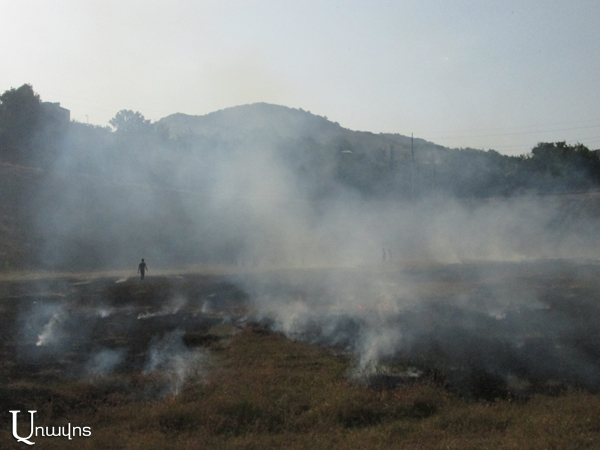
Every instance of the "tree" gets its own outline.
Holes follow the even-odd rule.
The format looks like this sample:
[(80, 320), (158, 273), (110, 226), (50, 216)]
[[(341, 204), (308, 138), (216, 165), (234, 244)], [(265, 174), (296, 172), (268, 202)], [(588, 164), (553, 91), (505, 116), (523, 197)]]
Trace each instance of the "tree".
[(24, 162), (28, 160), (31, 155), (32, 149), (32, 139), (40, 120), (41, 112), (40, 96), (34, 92), (32, 86), (27, 83), (16, 89), (13, 88), (3, 93), (0, 97), (0, 158), (13, 162)]
[(153, 128), (150, 120), (148, 120), (138, 111), (134, 112), (131, 110), (122, 110), (117, 113), (115, 117), (108, 122), (118, 133), (137, 134), (142, 134), (150, 132)]
[(528, 162), (532, 169), (561, 190), (585, 190), (596, 186), (600, 181), (600, 159), (597, 152), (590, 151), (587, 147), (581, 144), (569, 145), (564, 141), (551, 143), (541, 142), (532, 149), (531, 156)]

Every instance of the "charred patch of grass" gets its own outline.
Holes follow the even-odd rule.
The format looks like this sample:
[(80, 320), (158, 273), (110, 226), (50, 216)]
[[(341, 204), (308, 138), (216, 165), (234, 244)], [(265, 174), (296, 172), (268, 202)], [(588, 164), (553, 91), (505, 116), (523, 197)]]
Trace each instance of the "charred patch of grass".
[[(600, 398), (588, 393), (569, 391), (557, 396), (535, 395), (525, 402), (515, 402), (508, 398), (498, 397), (485, 401), (458, 396), (433, 379), (424, 377), (409, 384), (374, 389), (367, 384), (358, 384), (348, 379), (348, 370), (353, 364), (349, 358), (333, 354), (326, 349), (288, 340), (282, 335), (249, 329), (219, 343), (222, 349), (212, 356), (211, 370), (204, 382), (186, 385), (178, 396), (160, 397), (152, 387), (155, 381), (149, 376), (129, 374), (118, 380), (90, 383), (68, 382), (43, 385), (31, 384), (15, 384), (1, 392), (4, 398), (17, 403), (22, 410), (38, 407), (40, 425), (69, 422), (92, 427), (92, 436), (84, 439), (39, 438), (40, 448), (59, 449), (273, 449), (278, 448), (301, 449), (341, 448), (350, 449), (388, 448), (477, 449), (598, 448), (600, 444)], [(0, 448), (15, 448), (15, 441), (7, 427), (0, 437)]]

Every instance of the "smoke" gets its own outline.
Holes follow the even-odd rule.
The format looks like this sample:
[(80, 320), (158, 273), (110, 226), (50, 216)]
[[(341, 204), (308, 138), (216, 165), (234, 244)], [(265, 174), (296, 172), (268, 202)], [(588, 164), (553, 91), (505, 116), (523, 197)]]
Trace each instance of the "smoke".
[(183, 332), (179, 330), (165, 334), (161, 339), (155, 338), (151, 341), (147, 359), (145, 366), (144, 373), (149, 374), (158, 374), (164, 382), (164, 391), (165, 395), (178, 395), (187, 380), (191, 378), (201, 378), (204, 374), (204, 364), (206, 355), (198, 349), (191, 350), (186, 347), (183, 341)]
[[(565, 197), (528, 195), (480, 200), (457, 198), (434, 189), (410, 199), (380, 195), (357, 173), (352, 184), (345, 180), (341, 162), (348, 154), (338, 126), (301, 112), (256, 104), (251, 111), (235, 109), (215, 113), (197, 126), (188, 116), (189, 130), (169, 139), (155, 135), (130, 135), (95, 130), (95, 148), (83, 150), (90, 130), (82, 125), (74, 126), (34, 206), (36, 222), (43, 246), (40, 258), (48, 267), (130, 267), (133, 273), (142, 255), (151, 270), (197, 264), (226, 265), (239, 273), (235, 280), (250, 296), (257, 317), (292, 338), (335, 346), (356, 356), (356, 373), (372, 373), (384, 361), (401, 356), (416, 361), (420, 352), (453, 368), (453, 376), (461, 378), (459, 367), (470, 366), (512, 380), (531, 374), (541, 377), (566, 377), (597, 386), (597, 352), (579, 344), (578, 323), (549, 299), (550, 295), (511, 267), (533, 272), (530, 279), (547, 281), (565, 269), (546, 266), (540, 273), (533, 261), (597, 259), (599, 249), (597, 202)], [(173, 333), (153, 342), (145, 372), (166, 374), (170, 392), (179, 392), (183, 382), (200, 366), (204, 356), (186, 349), (179, 333)], [(353, 151), (363, 151), (357, 158), (369, 159), (371, 140), (364, 134), (354, 136)], [(63, 322), (53, 313), (47, 317), (38, 336), (52, 336)], [(175, 302), (157, 311), (138, 314), (137, 319), (174, 314), (185, 304)], [(409, 167), (409, 158), (404, 153), (394, 162)], [(409, 184), (409, 171), (399, 171), (400, 182)], [(479, 175), (460, 173), (464, 180)]]
[[(247, 269), (263, 267), (370, 264), (381, 261), (381, 248), (396, 261), (412, 259), (454, 262), (469, 260), (514, 260), (544, 258), (596, 258), (599, 243), (591, 237), (598, 218), (584, 213), (586, 205), (558, 197), (524, 196), (483, 200), (464, 200), (434, 189), (422, 190), (419, 184), (413, 201), (378, 193), (376, 170), (384, 171), (387, 166), (373, 166), (372, 160), (382, 148), (370, 150), (369, 145), (397, 145), (387, 138), (351, 132), (319, 117), (287, 108), (261, 104), (221, 111), (200, 119), (187, 116), (170, 122), (179, 131), (168, 138), (152, 128), (117, 133), (73, 123), (33, 205), (35, 227), (42, 243), (40, 259), (47, 267), (93, 268), (136, 268), (135, 261), (144, 255), (151, 268), (179, 267), (192, 264), (236, 263)], [(399, 168), (394, 183), (402, 187), (410, 177), (407, 149), (399, 148), (394, 165)], [(350, 145), (353, 168), (363, 158), (364, 182), (360, 185), (360, 171), (349, 182), (343, 165)], [(486, 167), (460, 169), (460, 179), (478, 179)], [(417, 172), (430, 170), (421, 163)]]
[(18, 328), (21, 342), (33, 346), (38, 347), (38, 351), (53, 353), (60, 349), (68, 333), (66, 329), (66, 324), (68, 316), (67, 310), (64, 304), (52, 300), (48, 301), (42, 297), (38, 297), (37, 299), (22, 308), (18, 321)]
[[(53, 292), (43, 283), (32, 283), (28, 289), (39, 289), (31, 301), (23, 300), (16, 325), (20, 338), (14, 340), (19, 357), (25, 359), (29, 367), (36, 366), (32, 374), (41, 373), (71, 377), (80, 377), (89, 381), (113, 380), (117, 376), (139, 371), (149, 376), (149, 382), (155, 381), (159, 390), (165, 395), (177, 395), (188, 380), (199, 380), (203, 378), (206, 353), (199, 349), (188, 349), (183, 339), (186, 330), (191, 329), (196, 333), (222, 321), (213, 314), (211, 318), (175, 316), (188, 303), (185, 293), (177, 290), (182, 286), (172, 284), (173, 292), (166, 291), (153, 298), (152, 302), (157, 308), (156, 312), (137, 313), (141, 308), (130, 295), (145, 295), (137, 283), (119, 286), (120, 305), (114, 305), (113, 279), (98, 279), (86, 284), (73, 283), (70, 288), (68, 284), (60, 281), (55, 283), (62, 292)], [(217, 296), (213, 294), (214, 311), (223, 306), (218, 303)], [(198, 308), (205, 302), (199, 297), (196, 304)], [(61, 302), (47, 299), (60, 296)]]
[(570, 384), (591, 389), (600, 389), (600, 349), (594, 337), (599, 330), (595, 322), (600, 316), (600, 309), (588, 296), (598, 294), (596, 278), (600, 275), (600, 267), (594, 264), (560, 260), (533, 260), (517, 262), (497, 262), (405, 264), (391, 266), (381, 263), (379, 270), (373, 270), (372, 266), (343, 269), (280, 271), (261, 276), (246, 276), (242, 282), (256, 304), (255, 319), (269, 324), (273, 330), (286, 334), (289, 338), (330, 346), (353, 356), (355, 361), (350, 376), (361, 378), (384, 374), (399, 379), (413, 378), (418, 374), (437, 372), (443, 374), (445, 381), (467, 395), (486, 396), (473, 380), (485, 376), (502, 383), (502, 389), (511, 389), (523, 394), (555, 385)]
[(187, 301), (186, 299), (180, 296), (178, 296), (169, 300), (169, 302), (165, 305), (158, 311), (154, 312), (147, 312), (139, 313), (137, 317), (139, 319), (147, 319), (149, 318), (170, 315), (178, 313), (180, 309), (186, 305)]
[(101, 318), (106, 318), (110, 316), (115, 312), (113, 308), (105, 307), (100, 307), (95, 309), (95, 313)]
[(411, 296), (409, 284), (402, 278), (395, 282), (388, 274), (366, 273), (358, 269), (330, 269), (326, 270), (304, 270), (293, 276), (283, 273), (277, 273), (266, 278), (245, 278), (245, 287), (250, 293), (257, 307), (256, 319), (271, 322), (274, 330), (282, 332), (291, 338), (329, 345), (357, 355), (356, 371), (362, 374), (373, 372), (381, 358), (398, 354), (403, 349), (405, 337), (397, 318), (417, 304), (417, 300)]
[(53, 313), (48, 322), (43, 326), (42, 331), (38, 336), (38, 339), (35, 346), (44, 346), (50, 344), (57, 344), (60, 340), (59, 330), (60, 324), (64, 319), (64, 314), (62, 310), (60, 310)]
[(85, 367), (84, 371), (87, 377), (94, 378), (107, 376), (112, 372), (123, 362), (125, 355), (125, 349), (104, 349), (95, 352), (90, 358)]
[(378, 327), (371, 323), (366, 328), (362, 334), (358, 349), (359, 359), (357, 366), (358, 373), (362, 374), (369, 373), (375, 370), (379, 362), (382, 358), (395, 355), (402, 351), (402, 335), (400, 329), (393, 327)]

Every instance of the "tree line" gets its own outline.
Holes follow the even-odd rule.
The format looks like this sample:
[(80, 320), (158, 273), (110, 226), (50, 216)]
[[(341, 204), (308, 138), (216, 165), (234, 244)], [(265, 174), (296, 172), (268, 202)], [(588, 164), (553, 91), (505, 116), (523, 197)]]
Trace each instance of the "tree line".
[[(362, 136), (359, 143), (356, 133), (339, 127), (338, 135), (330, 140), (319, 139), (322, 129), (306, 130), (304, 134), (281, 139), (258, 137), (249, 132), (232, 135), (230, 130), (205, 136), (191, 132), (173, 137), (166, 126), (159, 122), (153, 123), (137, 111), (121, 110), (109, 121), (110, 127), (102, 127), (75, 122), (63, 123), (50, 114), (44, 113), (40, 96), (28, 83), (20, 87), (7, 90), (0, 97), (0, 162), (97, 175), (109, 179), (130, 177), (132, 181), (165, 187), (200, 187), (202, 183), (192, 166), (178, 167), (178, 161), (187, 161), (191, 158), (199, 164), (210, 165), (214, 157), (210, 152), (229, 151), (252, 140), (276, 146), (284, 161), (301, 176), (307, 177), (317, 195), (325, 195), (332, 182), (339, 183), (369, 198), (417, 198), (436, 193), (449, 194), (460, 198), (520, 195), (525, 193), (550, 194), (596, 190), (600, 184), (600, 152), (591, 150), (582, 144), (570, 145), (565, 142), (539, 142), (528, 154), (516, 156), (503, 155), (493, 150), (450, 149), (417, 139), (413, 149), (409, 149), (406, 137), (396, 135)], [(276, 134), (277, 130), (265, 129), (264, 133)]]

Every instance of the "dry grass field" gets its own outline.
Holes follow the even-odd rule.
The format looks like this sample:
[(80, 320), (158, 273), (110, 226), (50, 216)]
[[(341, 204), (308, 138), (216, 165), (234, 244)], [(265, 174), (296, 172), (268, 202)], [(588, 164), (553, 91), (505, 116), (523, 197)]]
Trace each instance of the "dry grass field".
[[(29, 410), (36, 410), (35, 427), (88, 426), (92, 436), (55, 437), (33, 436), (36, 448), (59, 449), (383, 449), (600, 449), (599, 342), (598, 266), (589, 263), (551, 262), (535, 264), (412, 265), (378, 268), (385, 282), (410, 279), (419, 301), (406, 297), (412, 308), (389, 311), (380, 298), (364, 308), (414, 336), (411, 345), (381, 358), (374, 369), (357, 375), (357, 347), (320, 339), (314, 328), (283, 334), (275, 319), (259, 314), (259, 306), (233, 276), (190, 274), (155, 276), (141, 282), (137, 279), (69, 277), (3, 280), (0, 284), (0, 405), (0, 449), (27, 448), (13, 437), (11, 410), (20, 410), (19, 436), (29, 435)], [(316, 296), (322, 271), (272, 272), (262, 283), (261, 294), (287, 297)], [(535, 297), (535, 308), (519, 300), (499, 311), (498, 299)], [(360, 314), (348, 318), (349, 310), (343, 311), (347, 323), (368, 323)]]

